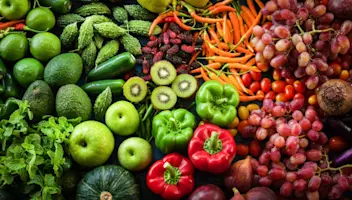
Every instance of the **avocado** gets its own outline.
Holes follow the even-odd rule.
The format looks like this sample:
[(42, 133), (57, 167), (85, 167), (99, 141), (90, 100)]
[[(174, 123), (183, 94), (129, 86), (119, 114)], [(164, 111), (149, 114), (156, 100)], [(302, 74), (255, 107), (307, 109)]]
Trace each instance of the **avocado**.
[(56, 111), (58, 116), (65, 116), (65, 117), (70, 119), (74, 118), (81, 117), (83, 121), (87, 120), (90, 118), (92, 110), (92, 104), (90, 99), (86, 92), (78, 86), (73, 84), (67, 84), (69, 85), (62, 86), (58, 91), (56, 97)]
[(80, 78), (82, 73), (83, 68), (83, 64), (82, 59), (77, 53), (64, 53), (55, 57), (48, 62), (45, 68), (44, 73), (44, 80), (54, 89), (58, 88), (64, 85), (71, 84), (76, 84)]
[(30, 84), (23, 97), (22, 100), (27, 100), (30, 106), (30, 110), (33, 112), (35, 119), (41, 119), (43, 116), (52, 114), (54, 110), (55, 105), (54, 101), (55, 101), (53, 92), (52, 91), (49, 85), (45, 82), (41, 80), (38, 80)]

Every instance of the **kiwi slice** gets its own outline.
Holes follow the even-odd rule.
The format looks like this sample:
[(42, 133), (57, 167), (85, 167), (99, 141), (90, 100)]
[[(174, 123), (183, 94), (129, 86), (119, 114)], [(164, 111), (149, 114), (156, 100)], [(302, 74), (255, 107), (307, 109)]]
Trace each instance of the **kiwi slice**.
[(167, 85), (171, 84), (174, 80), (176, 78), (177, 74), (175, 67), (169, 62), (164, 60), (160, 61), (159, 61), (154, 64), (151, 69), (151, 76), (154, 83), (158, 85)]
[(178, 97), (183, 98), (188, 98), (190, 97), (196, 92), (197, 88), (197, 80), (192, 76), (188, 74), (180, 74), (182, 75), (178, 75), (172, 84), (172, 88), (175, 92)]
[(160, 86), (156, 88), (155, 88), (152, 93), (151, 96), (151, 102), (154, 107), (159, 110), (168, 110), (174, 107), (177, 101), (177, 97), (175, 92), (169, 87), (164, 86)]
[(132, 102), (133, 102), (137, 103), (141, 101), (146, 97), (148, 90), (146, 82), (141, 78), (139, 77), (133, 77), (129, 79), (128, 80), (124, 85), (123, 88), (123, 92), (126, 99)]

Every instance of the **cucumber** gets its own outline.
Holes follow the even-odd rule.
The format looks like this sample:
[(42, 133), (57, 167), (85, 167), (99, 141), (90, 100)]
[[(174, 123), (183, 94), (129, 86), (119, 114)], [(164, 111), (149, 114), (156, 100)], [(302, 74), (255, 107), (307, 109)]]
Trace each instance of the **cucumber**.
[(129, 52), (125, 52), (111, 58), (108, 60), (102, 63), (89, 72), (87, 79), (91, 81), (107, 79), (109, 79), (121, 76), (130, 71), (134, 68), (136, 64), (136, 60), (134, 56), (130, 53)]
[(43, 6), (50, 7), (51, 10), (56, 13), (61, 15), (64, 14), (68, 13), (71, 10), (72, 4), (70, 0), (39, 0), (40, 5)]
[(84, 84), (84, 85), (80, 87), (88, 94), (93, 96), (98, 95), (102, 92), (108, 87), (110, 87), (112, 94), (117, 96), (122, 94), (123, 90), (123, 86), (125, 83), (125, 81), (121, 79), (115, 79), (113, 80), (104, 80), (96, 81)]

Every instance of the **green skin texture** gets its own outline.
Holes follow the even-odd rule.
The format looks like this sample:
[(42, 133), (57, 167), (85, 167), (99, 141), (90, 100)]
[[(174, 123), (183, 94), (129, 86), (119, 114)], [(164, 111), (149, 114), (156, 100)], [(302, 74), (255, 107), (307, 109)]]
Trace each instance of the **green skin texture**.
[(109, 129), (102, 123), (95, 121), (86, 121), (76, 126), (73, 132), (70, 136), (69, 141), (69, 150), (71, 154), (73, 159), (79, 164), (86, 167), (95, 167), (101, 165), (107, 161), (113, 151), (115, 143), (113, 135)]
[(37, 80), (42, 80), (43, 78), (44, 70), (44, 66), (37, 60), (33, 58), (24, 58), (16, 63), (14, 66), (13, 71), (14, 76), (17, 81), (22, 87), (26, 88), (32, 83)]
[(171, 4), (172, 0), (137, 0), (138, 3), (143, 7), (151, 12), (156, 13), (160, 13), (164, 12), (167, 8), (167, 6)]
[(39, 33), (32, 37), (31, 41), (30, 42), (30, 51), (33, 56), (33, 57), (42, 62), (46, 62), (48, 61), (52, 58), (60, 54), (61, 52), (61, 42), (59, 38), (55, 35), (51, 33), (47, 32), (41, 32), (43, 33)]
[(209, 0), (186, 0), (184, 1), (191, 5), (195, 7), (202, 8), (206, 6), (208, 4)]
[(24, 34), (20, 34), (16, 33), (17, 34), (10, 34), (1, 40), (0, 45), (0, 56), (5, 60), (13, 62), (21, 59), (24, 58), (28, 51), (28, 40)]
[(127, 136), (132, 134), (136, 132), (140, 123), (138, 111), (136, 109), (134, 105), (129, 102), (125, 101), (118, 101), (110, 106), (106, 112), (105, 117), (105, 121), (107, 125), (112, 131), (114, 133), (120, 136)]
[(238, 106), (239, 102), (239, 95), (236, 89), (232, 85), (228, 84), (222, 85), (216, 81), (207, 81), (200, 87), (197, 93), (196, 98), (196, 110), (198, 115), (204, 120), (206, 120), (213, 124), (223, 127), (229, 125), (234, 120), (237, 115), (236, 107)]
[(4, 17), (8, 20), (17, 20), (23, 18), (27, 13), (30, 9), (30, 4), (29, 0), (0, 0), (0, 15)]
[(138, 137), (133, 137), (123, 141), (120, 145), (118, 149), (118, 159), (120, 164), (126, 169), (130, 171), (139, 171), (144, 169), (149, 165), (152, 160), (152, 148), (150, 144), (150, 143), (143, 139)]
[(193, 129), (196, 125), (196, 121), (195, 117), (192, 113), (185, 109), (181, 109), (167, 110), (161, 112), (153, 118), (152, 127), (152, 133), (155, 139), (156, 146), (165, 154), (167, 154), (176, 151), (183, 151), (187, 149), (188, 142), (190, 141), (193, 135)]
[(48, 8), (41, 7), (37, 7), (37, 8), (31, 10), (28, 14), (26, 18), (25, 24), (32, 29), (39, 31), (48, 31), (52, 29), (55, 25), (55, 17), (52, 11)]

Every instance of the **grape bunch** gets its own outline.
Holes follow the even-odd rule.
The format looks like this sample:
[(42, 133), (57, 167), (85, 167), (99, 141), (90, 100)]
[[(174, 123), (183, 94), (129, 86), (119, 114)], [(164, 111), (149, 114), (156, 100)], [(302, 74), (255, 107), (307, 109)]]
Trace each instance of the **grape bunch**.
[(318, 116), (317, 112), (313, 106), (309, 106), (303, 111), (304, 99), (294, 99), (290, 102), (285, 103), (281, 102), (274, 102), (270, 99), (265, 99), (261, 110), (256, 110), (252, 111), (248, 119), (247, 133), (251, 132), (253, 137), (257, 140), (266, 141), (264, 150), (257, 160), (252, 158), (251, 163), (255, 173), (255, 181), (257, 185), (267, 187), (273, 187), (279, 189), (281, 196), (288, 197), (306, 198), (309, 200), (315, 200), (327, 198), (332, 200), (339, 199), (344, 192), (352, 189), (349, 185), (352, 181), (352, 177), (351, 172), (342, 173), (343, 169), (352, 169), (352, 165), (348, 165), (338, 168), (332, 168), (329, 163), (327, 154), (328, 150), (325, 144), (328, 142), (328, 136), (322, 131), (323, 125)]
[(329, 66), (328, 61), (336, 60), (341, 55), (352, 54), (352, 48), (350, 48), (350, 40), (352, 41), (348, 36), (352, 29), (352, 22), (348, 20), (341, 22), (334, 19), (334, 15), (328, 12), (326, 6), (318, 3), (318, 1), (312, 0), (299, 1), (295, 0), (269, 0), (262, 10), (263, 14), (271, 17), (271, 23), (267, 23), (262, 26), (256, 26), (253, 30), (254, 37), (252, 38), (251, 43), (255, 48), (257, 65), (267, 66), (269, 65), (274, 68), (288, 71), (287, 76), (294, 75), (296, 78), (303, 79), (308, 89), (313, 90), (320, 84), (328, 80), (328, 77), (334, 74), (333, 66)]

